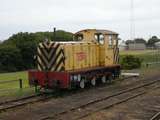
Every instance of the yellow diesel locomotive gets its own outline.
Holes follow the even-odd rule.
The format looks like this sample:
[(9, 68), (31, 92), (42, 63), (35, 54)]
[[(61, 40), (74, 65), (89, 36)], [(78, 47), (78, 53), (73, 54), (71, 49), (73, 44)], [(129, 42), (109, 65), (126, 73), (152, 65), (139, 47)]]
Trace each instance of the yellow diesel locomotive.
[(37, 49), (37, 70), (33, 70), (29, 71), (29, 81), (31, 85), (38, 85), (42, 88), (52, 89), (57, 88), (71, 88), (76, 87), (85, 88), (86, 83), (90, 83), (94, 87), (98, 81), (104, 84), (109, 80), (119, 77), (120, 71), (120, 65), (118, 64), (119, 58), (118, 37), (118, 33), (106, 30), (89, 29), (85, 29), (78, 32), (74, 34), (74, 41), (64, 42), (47, 41), (40, 43)]

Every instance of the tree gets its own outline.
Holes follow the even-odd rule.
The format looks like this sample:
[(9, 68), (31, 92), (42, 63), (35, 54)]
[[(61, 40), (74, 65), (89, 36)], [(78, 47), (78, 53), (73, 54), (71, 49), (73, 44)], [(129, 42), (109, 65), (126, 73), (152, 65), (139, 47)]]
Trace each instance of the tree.
[(137, 43), (142, 43), (147, 44), (146, 40), (142, 38), (138, 38), (134, 39), (134, 42)]
[(134, 42), (132, 40), (128, 40), (125, 42), (127, 46), (129, 44), (132, 43)]
[(133, 40), (128, 40), (126, 41), (126, 45), (128, 45), (130, 43), (142, 43), (146, 44), (147, 43), (145, 39), (141, 38), (136, 38)]
[(155, 43), (160, 41), (160, 38), (159, 40), (157, 36), (152, 36), (148, 41), (147, 45), (150, 47), (155, 47)]
[(19, 48), (18, 50), (15, 46), (9, 45), (3, 45), (5, 46), (0, 45), (0, 71), (2, 72), (7, 71), (11, 72), (9, 71), (15, 71), (24, 69), (22, 67), (23, 60), (22, 62), (22, 59), (21, 54), (19, 50)]
[[(46, 39), (53, 40), (54, 36), (53, 32), (41, 32), (33, 33), (23, 32), (19, 32), (21, 33), (14, 34), (7, 40), (3, 41), (5, 42), (0, 43), (0, 56), (1, 54), (0, 63), (0, 71), (10, 71), (23, 70), (27, 70), (35, 67), (34, 64), (34, 55), (36, 54), (37, 50), (37, 46), (38, 44)], [(56, 30), (56, 41), (71, 41), (72, 39), (73, 34), (62, 30), (58, 30), (57, 32)]]

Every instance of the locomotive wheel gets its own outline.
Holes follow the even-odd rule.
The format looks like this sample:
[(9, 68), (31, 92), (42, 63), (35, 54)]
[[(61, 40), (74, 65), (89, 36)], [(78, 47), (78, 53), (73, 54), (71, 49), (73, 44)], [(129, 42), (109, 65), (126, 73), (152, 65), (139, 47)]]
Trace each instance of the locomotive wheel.
[(102, 83), (105, 84), (107, 80), (106, 81), (106, 76), (103, 76), (101, 79)]
[(92, 81), (91, 79), (91, 84), (92, 86), (96, 86), (96, 77), (93, 77)]
[(85, 83), (84, 79), (82, 79), (79, 84), (79, 87), (82, 89), (86, 88), (85, 87)]

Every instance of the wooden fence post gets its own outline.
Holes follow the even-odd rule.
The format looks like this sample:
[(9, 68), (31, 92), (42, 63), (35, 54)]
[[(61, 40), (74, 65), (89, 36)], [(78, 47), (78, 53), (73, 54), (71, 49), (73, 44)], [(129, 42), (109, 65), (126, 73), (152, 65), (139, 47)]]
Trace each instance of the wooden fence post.
[(21, 90), (23, 87), (22, 79), (19, 79), (19, 86)]

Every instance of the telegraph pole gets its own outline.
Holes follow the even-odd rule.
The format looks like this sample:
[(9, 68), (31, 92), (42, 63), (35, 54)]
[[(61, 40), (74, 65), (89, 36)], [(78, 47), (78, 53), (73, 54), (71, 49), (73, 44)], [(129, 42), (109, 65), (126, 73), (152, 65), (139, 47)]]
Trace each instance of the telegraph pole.
[[(134, 40), (135, 36), (135, 24), (134, 11), (134, 0), (131, 0), (130, 3), (131, 4), (130, 7), (131, 7), (130, 10), (130, 39), (133, 40)], [(136, 40), (134, 43), (134, 50), (136, 47)]]

